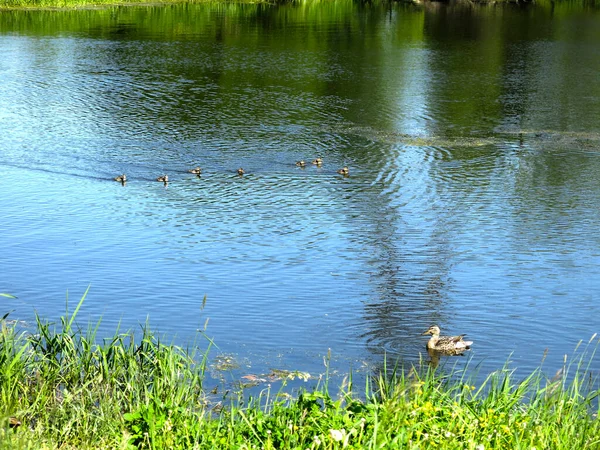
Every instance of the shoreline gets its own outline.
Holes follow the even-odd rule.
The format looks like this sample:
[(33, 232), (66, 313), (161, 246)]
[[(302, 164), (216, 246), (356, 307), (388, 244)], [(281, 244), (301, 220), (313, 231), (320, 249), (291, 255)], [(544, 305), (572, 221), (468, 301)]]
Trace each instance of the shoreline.
[[(305, 5), (309, 3), (335, 3), (339, 0), (289, 1), (255, 0), (234, 0), (230, 1), (216, 0), (168, 0), (152, 1), (142, 0), (138, 1), (132, 0), (121, 1), (109, 0), (105, 2), (90, 0), (56, 0), (48, 1), (42, 0), (44, 4), (34, 1), (30, 4), (25, 3), (19, 4), (13, 4), (4, 0), (0, 0), (0, 11), (23, 10), (34, 11), (38, 10), (43, 11), (97, 10), (115, 7), (161, 7), (180, 4), (216, 4), (279, 5), (301, 4)], [(453, 6), (462, 5), (470, 7), (477, 6), (481, 7), (510, 6), (525, 7), (532, 6), (544, 6), (544, 1), (537, 2), (532, 0), (521, 2), (514, 0), (453, 0), (441, 2), (430, 0), (377, 0), (373, 3), (392, 4), (401, 4), (418, 6), (435, 5)]]
[(482, 383), (475, 383), (466, 371), (445, 373), (439, 369), (391, 366), (384, 360), (381, 369), (371, 375), (365, 385), (354, 386), (351, 373), (340, 385), (338, 394), (331, 394), (329, 370), (316, 381), (316, 387), (289, 393), (288, 381), (307, 376), (299, 372), (277, 372), (282, 384), (278, 389), (269, 383), (257, 396), (249, 396), (242, 385), (231, 392), (222, 386), (210, 390), (206, 383), (209, 343), (206, 348), (186, 349), (162, 342), (145, 326), (141, 336), (134, 336), (131, 332), (100, 338), (93, 327), (85, 331), (76, 324), (75, 319), (88, 291), (72, 313), (63, 316), (57, 328), (37, 317), (37, 333), (23, 335), (0, 318), (0, 396), (4, 401), (0, 411), (0, 441), (11, 448), (262, 448), (267, 449), (308, 448), (312, 450), (342, 448), (429, 448), (478, 450), (496, 448), (592, 448), (600, 442), (600, 422), (598, 418), (598, 381), (590, 367), (599, 344), (596, 334), (582, 346), (583, 354), (572, 359), (552, 379), (544, 375), (540, 367), (523, 379), (518, 379), (506, 365), (490, 373)]
[(99, 10), (116, 7), (162, 7), (181, 4), (207, 4), (216, 3), (229, 4), (233, 3), (238, 4), (277, 4), (271, 1), (254, 0), (217, 1), (213, 0), (172, 0), (150, 1), (145, 0), (135, 1), (128, 0), (126, 1), (111, 1), (105, 2), (89, 1), (75, 2), (72, 4), (63, 4), (67, 2), (59, 2), (55, 5), (50, 4), (46, 5), (10, 5), (0, 0), (0, 12), (5, 11), (61, 11), (84, 10)]

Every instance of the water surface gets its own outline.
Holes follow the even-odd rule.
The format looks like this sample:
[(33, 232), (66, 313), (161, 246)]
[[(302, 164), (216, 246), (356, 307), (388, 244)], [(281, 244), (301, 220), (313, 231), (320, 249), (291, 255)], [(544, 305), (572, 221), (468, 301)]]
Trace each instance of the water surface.
[[(466, 333), (476, 342), (468, 357), (451, 359), (450, 364), (470, 364), (484, 376), (507, 362), (524, 374), (539, 365), (547, 349), (545, 367), (552, 374), (579, 343), (600, 330), (600, 177), (600, 78), (600, 13), (564, 5), (551, 10), (542, 8), (375, 5), (336, 2), (309, 6), (235, 5), (183, 5), (71, 11), (0, 11), (0, 150), (1, 226), (0, 290), (19, 297), (4, 301), (13, 318), (31, 322), (35, 312), (53, 321), (64, 312), (66, 295), (72, 307), (90, 284), (91, 289), (80, 314), (81, 322), (101, 320), (104, 335), (145, 323), (184, 346), (203, 339), (196, 331), (204, 328), (217, 345), (215, 352), (233, 357), (241, 366), (233, 377), (280, 368), (323, 373), (322, 357), (331, 349), (334, 369), (342, 372), (378, 367), (386, 354), (410, 364), (427, 357), (421, 332), (435, 322), (447, 333)], [(295, 167), (294, 161), (320, 156), (324, 166)], [(111, 179), (123, 172), (130, 180), (124, 187)], [(205, 170), (200, 178), (186, 171), (197, 164)], [(346, 164), (351, 172), (346, 179), (335, 172)], [(168, 187), (154, 180), (168, 173)], [(248, 172), (241, 178), (234, 173), (239, 166)]]

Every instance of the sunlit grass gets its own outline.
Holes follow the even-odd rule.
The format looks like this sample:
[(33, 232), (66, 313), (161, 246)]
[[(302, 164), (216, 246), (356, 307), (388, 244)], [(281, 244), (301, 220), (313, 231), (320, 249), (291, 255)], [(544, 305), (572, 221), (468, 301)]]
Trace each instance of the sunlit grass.
[[(598, 342), (595, 336), (582, 348), (576, 349), (580, 356), (571, 361), (566, 358), (562, 369), (551, 380), (539, 369), (524, 379), (519, 379), (506, 366), (491, 374), (482, 383), (473, 383), (465, 373), (447, 373), (430, 369), (405, 371), (386, 367), (362, 386), (355, 387), (350, 376), (331, 396), (326, 373), (314, 390), (301, 392), (293, 397), (272, 391), (268, 385), (259, 395), (250, 398), (242, 392), (210, 401), (203, 388), (208, 348), (188, 351), (176, 346), (164, 344), (144, 326), (140, 337), (127, 332), (99, 341), (94, 327), (83, 330), (76, 326), (76, 316), (85, 294), (73, 314), (64, 316), (56, 328), (38, 318), (35, 334), (21, 332), (2, 318), (0, 344), (0, 448), (182, 448), (332, 449), (337, 448), (547, 449), (600, 448), (600, 423), (598, 419), (598, 381), (591, 369)], [(9, 428), (10, 417), (22, 423), (18, 428)]]
[[(186, 3), (219, 3), (214, 0), (0, 0), (0, 9), (5, 8), (38, 8), (42, 9), (47, 8), (73, 8), (90, 7), (108, 5), (152, 5), (163, 4)], [(267, 3), (270, 1), (264, 0), (235, 0), (235, 3)]]
[[(110, 5), (145, 4), (150, 4), (195, 3), (260, 3), (283, 4), (295, 4), (308, 5), (328, 3), (353, 3), (352, 0), (112, 0), (0, 0), (0, 8), (73, 8), (89, 6)], [(594, 0), (537, 0), (535, 1), (531, 0), (524, 3), (537, 4), (544, 6), (555, 4), (584, 5), (595, 6)], [(485, 4), (512, 3), (522, 3), (516, 0), (464, 0), (465, 4), (473, 5), (474, 3)], [(424, 3), (422, 0), (395, 0), (398, 2), (419, 4)], [(385, 3), (389, 3), (389, 0), (375, 0), (376, 2)], [(373, 3), (373, 1), (365, 2), (364, 3)]]
[(151, 409), (156, 419), (165, 413), (169, 419), (179, 418), (181, 411), (197, 416), (203, 414), (205, 405), (202, 384), (204, 378), (205, 356), (187, 352), (176, 346), (164, 344), (144, 326), (138, 338), (132, 333), (118, 334), (97, 344), (96, 328), (84, 330), (74, 327), (75, 317), (84, 299), (84, 295), (73, 314), (62, 317), (58, 330), (38, 318), (36, 334), (19, 333), (3, 321), (0, 337), (0, 417), (17, 416), (22, 424), (14, 438), (27, 434), (35, 441), (60, 446), (114, 448), (135, 437), (134, 428), (125, 426), (127, 414), (145, 414)]

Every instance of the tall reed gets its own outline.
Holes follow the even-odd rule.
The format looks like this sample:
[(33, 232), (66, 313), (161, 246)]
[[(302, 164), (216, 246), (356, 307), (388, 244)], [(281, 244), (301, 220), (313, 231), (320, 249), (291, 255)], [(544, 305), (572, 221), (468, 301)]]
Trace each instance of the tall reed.
[[(187, 352), (177, 346), (164, 344), (144, 325), (138, 338), (133, 332), (120, 333), (99, 343), (96, 334), (98, 326), (84, 330), (75, 326), (76, 315), (86, 296), (87, 290), (72, 315), (62, 317), (58, 329), (38, 317), (36, 334), (18, 332), (3, 321), (0, 342), (0, 417), (14, 416), (19, 418), (29, 432), (41, 440), (69, 446), (96, 446), (112, 448), (128, 440), (136, 442), (136, 435), (125, 437), (126, 423), (134, 421), (133, 416), (153, 410), (155, 414), (153, 421), (163, 415), (175, 424), (184, 414), (203, 415), (205, 403), (202, 385), (208, 352), (200, 354)], [(143, 431), (140, 436), (152, 443), (154, 436)]]

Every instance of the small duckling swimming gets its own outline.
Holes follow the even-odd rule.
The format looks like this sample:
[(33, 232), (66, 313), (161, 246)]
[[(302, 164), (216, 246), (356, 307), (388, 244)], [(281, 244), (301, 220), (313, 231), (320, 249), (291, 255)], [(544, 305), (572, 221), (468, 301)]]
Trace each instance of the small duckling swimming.
[(169, 180), (168, 175), (163, 175), (165, 176), (159, 176), (156, 180), (160, 182), (168, 183)]
[(463, 338), (466, 334), (462, 334), (457, 336), (440, 336), (440, 328), (434, 324), (421, 334), (424, 335), (432, 335), (427, 344), (427, 349), (436, 350), (442, 352), (450, 352), (455, 353), (458, 351), (468, 350), (473, 343), (472, 341), (464, 341)]
[(344, 167), (338, 170), (337, 173), (347, 177), (348, 175), (349, 177), (349, 170), (347, 166), (344, 166)]
[(196, 167), (187, 171), (190, 173), (194, 173), (192, 174), (200, 175), (202, 172), (202, 168), (198, 166)]
[(125, 184), (127, 180), (126, 174), (122, 174), (114, 178), (114, 180), (123, 184)]
[(305, 161), (304, 160), (300, 160), (295, 162), (296, 166), (301, 167), (305, 167), (306, 165)]
[(321, 166), (323, 162), (322, 158), (320, 157), (318, 157), (312, 161), (313, 166), (314, 165)]
[(240, 177), (241, 176), (245, 174), (245, 172), (243, 168), (239, 168), (238, 170), (237, 168), (237, 173)]

